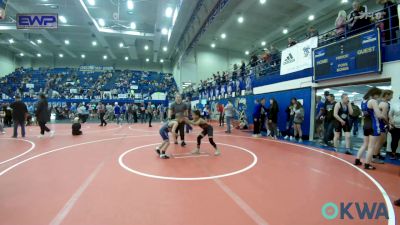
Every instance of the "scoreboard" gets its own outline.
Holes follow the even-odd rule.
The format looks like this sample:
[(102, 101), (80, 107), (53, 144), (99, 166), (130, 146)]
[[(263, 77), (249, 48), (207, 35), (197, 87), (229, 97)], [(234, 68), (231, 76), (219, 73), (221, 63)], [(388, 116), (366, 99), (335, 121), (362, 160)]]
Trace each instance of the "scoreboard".
[(314, 76), (314, 81), (318, 81), (349, 76), (370, 73), (376, 73), (381, 72), (382, 68), (381, 61), (381, 57), (380, 34), (379, 29), (375, 29), (355, 35), (343, 40), (321, 47), (315, 49), (313, 54)]

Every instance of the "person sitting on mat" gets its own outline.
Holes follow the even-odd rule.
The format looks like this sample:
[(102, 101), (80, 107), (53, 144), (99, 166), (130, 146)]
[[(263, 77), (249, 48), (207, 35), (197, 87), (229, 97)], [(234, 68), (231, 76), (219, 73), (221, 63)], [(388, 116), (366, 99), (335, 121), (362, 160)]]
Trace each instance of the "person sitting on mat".
[(210, 144), (214, 147), (215, 151), (214, 155), (218, 157), (221, 153), (214, 141), (213, 138), (213, 127), (209, 124), (203, 119), (201, 117), (201, 113), (198, 109), (193, 112), (193, 120), (191, 121), (186, 118), (185, 117), (185, 122), (190, 123), (188, 124), (196, 125), (202, 128), (202, 132), (198, 135), (197, 140), (197, 148), (192, 151), (192, 154), (200, 154), (200, 148), (201, 140), (204, 136), (208, 135), (209, 140)]
[(162, 159), (167, 159), (171, 158), (166, 154), (166, 151), (170, 143), (169, 142), (169, 138), (168, 133), (171, 132), (174, 139), (175, 140), (177, 140), (177, 136), (176, 131), (180, 122), (181, 124), (183, 120), (180, 116), (180, 118), (177, 118), (177, 120), (171, 120), (165, 123), (160, 129), (159, 133), (163, 140), (162, 144), (156, 148), (156, 152), (160, 157)]
[(75, 117), (74, 120), (74, 122), (72, 126), (72, 135), (75, 136), (82, 135), (81, 126), (79, 119), (79, 117)]

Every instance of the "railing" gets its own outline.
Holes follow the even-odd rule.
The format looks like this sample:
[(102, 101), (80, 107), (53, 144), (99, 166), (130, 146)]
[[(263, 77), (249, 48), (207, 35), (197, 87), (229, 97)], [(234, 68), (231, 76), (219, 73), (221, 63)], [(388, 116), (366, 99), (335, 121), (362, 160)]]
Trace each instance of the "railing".
[[(399, 21), (397, 9), (400, 4), (397, 3), (378, 11), (366, 14), (370, 20), (370, 24), (356, 29), (350, 29), (347, 21), (343, 31), (345, 32), (337, 33), (338, 28), (332, 29), (322, 34), (318, 35), (319, 41), (319, 46), (323, 46), (337, 41), (344, 40), (351, 36), (378, 26), (381, 32), (381, 39), (382, 45), (389, 45), (399, 43), (400, 37), (396, 34), (399, 30)], [(229, 74), (228, 76), (228, 82), (230, 79), (235, 80), (239, 78), (245, 79), (248, 76), (254, 75), (255, 79), (264, 76), (276, 74), (280, 71), (281, 57), (281, 51), (274, 54), (270, 54), (270, 59), (266, 61), (259, 60), (252, 66), (247, 64), (244, 75), (242, 69), (224, 71)], [(193, 91), (187, 91), (183, 93), (191, 96), (198, 97), (199, 88), (192, 86)], [(211, 87), (208, 85), (204, 86), (200, 88), (200, 91)], [(305, 38), (301, 40), (302, 42), (308, 38)], [(210, 88), (215, 88), (214, 86)]]

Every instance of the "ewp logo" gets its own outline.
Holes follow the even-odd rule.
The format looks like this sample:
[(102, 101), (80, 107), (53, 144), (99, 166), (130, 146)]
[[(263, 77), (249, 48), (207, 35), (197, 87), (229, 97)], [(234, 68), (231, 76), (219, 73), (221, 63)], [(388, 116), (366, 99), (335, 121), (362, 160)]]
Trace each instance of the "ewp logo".
[[(335, 203), (329, 202), (322, 206), (321, 212), (324, 218), (328, 220), (332, 220), (337, 218), (339, 215), (339, 219), (343, 220), (347, 219), (352, 220), (357, 219), (364, 220), (368, 219), (369, 220), (376, 220), (381, 218), (385, 219), (389, 219), (388, 212), (385, 204), (381, 202), (380, 204), (376, 202), (369, 204), (365, 202), (361, 204), (357, 202), (340, 203), (340, 209)], [(355, 207), (355, 212), (351, 209)]]
[(54, 29), (58, 27), (58, 15), (56, 14), (18, 14), (17, 17), (17, 28), (20, 29), (38, 29), (42, 28), (49, 29)]

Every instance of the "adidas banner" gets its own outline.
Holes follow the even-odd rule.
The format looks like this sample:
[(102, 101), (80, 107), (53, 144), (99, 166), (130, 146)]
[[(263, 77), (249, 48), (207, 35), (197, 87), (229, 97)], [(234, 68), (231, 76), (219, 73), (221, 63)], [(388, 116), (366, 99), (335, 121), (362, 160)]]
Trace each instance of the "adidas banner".
[(313, 67), (312, 66), (312, 49), (318, 47), (318, 37), (314, 37), (307, 40), (297, 44), (293, 46), (282, 51), (281, 66), (281, 70), (279, 74), (284, 75), (299, 71)]

